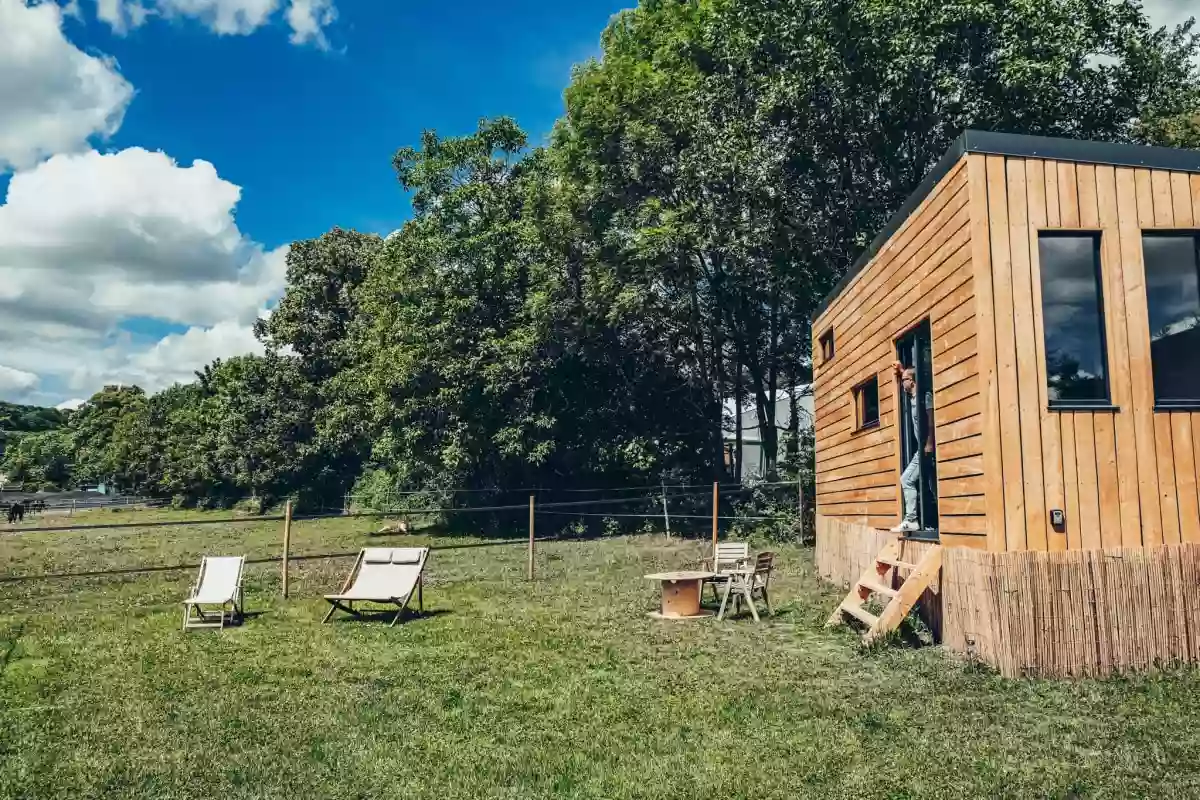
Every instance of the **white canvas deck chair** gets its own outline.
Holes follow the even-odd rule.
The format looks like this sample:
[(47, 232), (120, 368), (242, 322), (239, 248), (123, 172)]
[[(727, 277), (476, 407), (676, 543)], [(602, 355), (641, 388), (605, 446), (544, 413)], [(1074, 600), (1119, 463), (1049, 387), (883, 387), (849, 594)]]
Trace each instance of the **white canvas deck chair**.
[[(203, 557), (198, 576), (190, 597), (184, 603), (183, 629), (206, 627), (224, 628), (226, 624), (240, 622), (243, 616), (241, 583), (245, 557), (239, 556)], [(203, 606), (217, 606), (206, 611)]]
[(368, 602), (398, 606), (389, 628), (395, 625), (407, 606), (415, 590), (419, 608), (423, 612), (423, 571), (430, 548), (390, 548), (368, 547), (361, 551), (350, 574), (339, 593), (325, 596), (331, 607), (324, 620), (327, 623), (338, 609), (359, 617), (361, 613), (353, 607), (356, 602)]

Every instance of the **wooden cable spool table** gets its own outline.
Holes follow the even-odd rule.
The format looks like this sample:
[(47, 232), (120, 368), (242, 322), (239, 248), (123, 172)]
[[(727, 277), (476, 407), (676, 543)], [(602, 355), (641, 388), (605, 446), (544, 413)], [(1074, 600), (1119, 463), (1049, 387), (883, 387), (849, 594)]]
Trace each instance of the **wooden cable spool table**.
[(645, 579), (660, 581), (662, 590), (661, 607), (658, 612), (650, 612), (650, 616), (661, 619), (693, 619), (711, 616), (713, 612), (701, 609), (700, 604), (701, 592), (704, 581), (718, 577), (717, 573), (702, 571), (675, 571), (644, 575)]

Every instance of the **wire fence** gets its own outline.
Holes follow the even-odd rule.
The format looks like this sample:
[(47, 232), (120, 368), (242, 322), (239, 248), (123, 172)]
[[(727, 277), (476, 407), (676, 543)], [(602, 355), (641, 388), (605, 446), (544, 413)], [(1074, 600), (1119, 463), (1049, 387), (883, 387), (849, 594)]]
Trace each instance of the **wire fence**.
[[(344, 551), (291, 554), (287, 543), (293, 523), (334, 519), (360, 519), (442, 517), (477, 514), (499, 515), (528, 513), (528, 538), (505, 538), (489, 542), (433, 545), (432, 549), (446, 550), (470, 547), (526, 545), (529, 549), (529, 579), (533, 578), (533, 554), (535, 543), (585, 538), (562, 527), (556, 536), (535, 536), (535, 520), (542, 516), (568, 523), (572, 520), (661, 520), (666, 533), (671, 536), (671, 521), (711, 520), (711, 534), (715, 543), (720, 522), (796, 522), (797, 515), (720, 513), (723, 501), (745, 496), (751, 488), (763, 486), (797, 486), (792, 482), (708, 485), (704, 491), (682, 491), (703, 486), (698, 484), (662, 484), (651, 486), (610, 487), (603, 490), (610, 492), (640, 490), (638, 495), (539, 502), (536, 491), (530, 493), (528, 502), (395, 508), (364, 510), (334, 510), (292, 514), (293, 506), (289, 501), (283, 513), (232, 515), (200, 519), (137, 520), (107, 523), (52, 525), (0, 529), (6, 536), (36, 533), (86, 533), (96, 531), (139, 530), (150, 536), (157, 529), (283, 522), (283, 548), (279, 555), (247, 558), (247, 564), (282, 563), (286, 576), (289, 563), (351, 557), (358, 551)], [(198, 560), (177, 563), (130, 565), (91, 570), (50, 570), (36, 573), (0, 575), (0, 584), (191, 570), (199, 568)], [(711, 513), (695, 513), (705, 503), (711, 503)], [(797, 535), (802, 544), (806, 539), (802, 522)], [(436, 495), (440, 492), (410, 492), (406, 496), (422, 494)], [(95, 508), (136, 503), (96, 504)], [(476, 490), (460, 490), (464, 494), (477, 494)], [(530, 490), (521, 489), (505, 492), (513, 494)], [(575, 491), (590, 493), (599, 490), (583, 489)], [(649, 510), (636, 510), (639, 503)]]

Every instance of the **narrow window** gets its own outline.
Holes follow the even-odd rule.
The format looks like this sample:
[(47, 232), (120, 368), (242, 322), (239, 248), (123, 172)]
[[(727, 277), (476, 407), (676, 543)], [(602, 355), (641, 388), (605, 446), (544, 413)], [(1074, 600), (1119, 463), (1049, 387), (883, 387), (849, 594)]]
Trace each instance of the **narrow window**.
[(834, 355), (834, 336), (832, 328), (819, 337), (819, 344), (823, 362), (827, 362), (833, 359)]
[(1096, 233), (1076, 233), (1043, 232), (1039, 237), (1039, 246), (1048, 403), (1052, 407), (1093, 406), (1109, 405), (1110, 400), (1108, 382), (1100, 260), (1100, 235)]
[(854, 387), (853, 391), (856, 419), (856, 428), (861, 429), (876, 426), (879, 422), (879, 398), (878, 381), (876, 376), (872, 376), (870, 379)]
[(1200, 233), (1144, 233), (1143, 241), (1147, 298), (1149, 315), (1153, 377), (1156, 404), (1165, 407), (1200, 407)]

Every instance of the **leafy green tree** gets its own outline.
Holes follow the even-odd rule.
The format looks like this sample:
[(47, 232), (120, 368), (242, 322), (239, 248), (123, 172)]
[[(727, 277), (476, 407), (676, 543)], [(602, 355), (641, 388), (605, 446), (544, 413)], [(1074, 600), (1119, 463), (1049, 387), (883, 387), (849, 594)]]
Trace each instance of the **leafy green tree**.
[(793, 390), (807, 378), (810, 350), (807, 324), (814, 307), (964, 128), (1125, 141), (1158, 141), (1168, 122), (1197, 109), (1196, 40), (1187, 26), (1175, 31), (1152, 30), (1136, 0), (1050, 0), (1040, 3), (982, 0), (947, 5), (933, 0), (648, 0), (614, 18), (603, 38), (604, 58), (577, 69), (554, 141), (577, 194), (579, 217), (628, 297), (653, 323), (647, 332), (709, 391), (710, 441), (719, 443), (720, 409), (730, 397), (746, 395), (758, 412), (768, 463), (776, 459), (774, 408), (780, 385)]
[(73, 441), (69, 431), (63, 427), (23, 436), (7, 449), (0, 467), (12, 484), (19, 485), (23, 484), (38, 487), (68, 488), (71, 481), (71, 467), (74, 451)]
[(315, 401), (312, 384), (305, 380), (296, 358), (269, 354), (265, 356), (242, 356), (216, 362), (199, 377), (203, 415), (198, 420), (190, 415), (173, 417), (178, 421), (199, 424), (204, 463), (199, 471), (210, 499), (230, 503), (246, 497), (268, 504), (290, 493), (302, 483), (308, 469), (307, 448), (312, 439), (312, 409)]
[(122, 438), (117, 438), (118, 424), (124, 415), (142, 413), (146, 399), (144, 391), (138, 386), (107, 386), (89, 398), (72, 416), (69, 427), (74, 450), (73, 479), (80, 484), (111, 482), (119, 477), (124, 471), (123, 458), (127, 442)]
[(304, 476), (302, 488), (308, 501), (334, 505), (354, 482), (371, 447), (371, 435), (359, 396), (336, 390), (331, 380), (343, 370), (358, 368), (362, 353), (352, 345), (348, 332), (359, 316), (358, 291), (384, 244), (380, 236), (335, 228), (319, 238), (294, 242), (288, 252), (287, 289), (271, 316), (256, 323), (256, 334), (270, 349), (297, 354), (300, 377), (312, 385), (302, 393), (314, 399), (311, 417), (313, 436), (308, 459), (312, 471)]
[[(557, 168), (544, 150), (525, 151), (525, 136), (510, 120), (483, 121), (474, 135), (447, 140), (426, 132), (420, 149), (402, 149), (394, 160), (402, 185), (413, 193), (415, 218), (385, 243), (383, 255), (364, 283), (361, 301), (364, 324), (357, 332), (356, 349), (370, 356), (361, 374), (342, 372), (337, 381), (341, 392), (364, 391), (378, 429), (372, 460), (405, 486), (502, 488), (533, 483), (550, 486), (601, 479), (616, 480), (660, 468), (667, 457), (695, 461), (685, 450), (692, 437), (688, 401), (694, 400), (686, 379), (663, 370), (661, 357), (644, 346), (620, 305), (621, 289), (608, 281), (608, 272), (594, 270), (579, 243)], [(680, 402), (677, 408), (663, 404), (667, 396)]]

